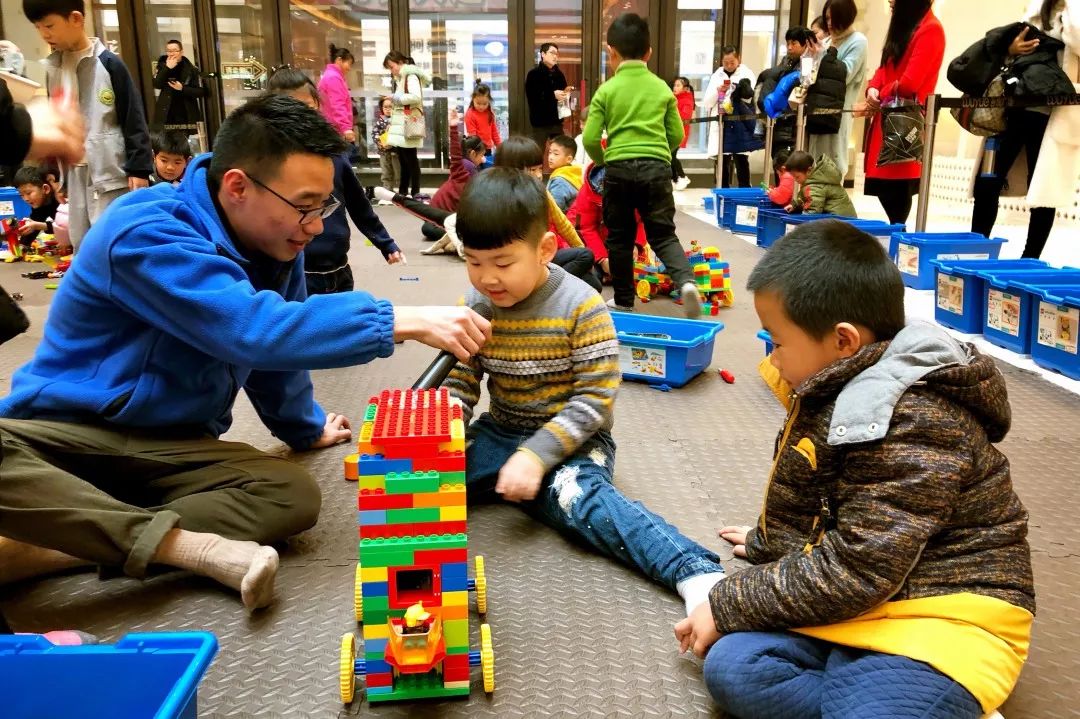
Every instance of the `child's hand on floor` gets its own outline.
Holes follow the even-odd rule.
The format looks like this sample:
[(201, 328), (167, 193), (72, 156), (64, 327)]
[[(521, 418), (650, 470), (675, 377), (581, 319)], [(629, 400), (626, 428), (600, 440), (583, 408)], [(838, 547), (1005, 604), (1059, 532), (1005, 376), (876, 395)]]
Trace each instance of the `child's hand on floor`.
[(721, 528), (718, 532), (719, 536), (733, 545), (733, 553), (736, 557), (745, 558), (747, 557), (745, 545), (747, 534), (753, 528), (748, 526), (728, 526)]
[(516, 451), (501, 468), (495, 489), (506, 501), (517, 502), (534, 499), (538, 493), (545, 471), (538, 459), (529, 452), (523, 451)]
[(689, 617), (677, 623), (674, 628), (675, 636), (680, 644), (680, 652), (691, 651), (700, 658), (704, 658), (710, 647), (722, 637), (716, 628), (710, 603), (705, 601), (692, 611)]
[(385, 259), (387, 263), (391, 265), (399, 263), (407, 264), (404, 254), (400, 251), (389, 254)]
[(322, 436), (310, 447), (314, 449), (329, 447), (345, 441), (351, 438), (351, 426), (349, 420), (343, 415), (332, 413), (328, 413), (326, 419)]

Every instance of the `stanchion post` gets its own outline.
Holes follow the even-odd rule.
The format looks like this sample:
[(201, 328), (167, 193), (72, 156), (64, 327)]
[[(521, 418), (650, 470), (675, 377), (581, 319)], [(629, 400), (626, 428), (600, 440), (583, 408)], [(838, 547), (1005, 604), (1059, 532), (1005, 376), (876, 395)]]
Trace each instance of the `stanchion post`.
[(806, 147), (806, 126), (805, 101), (798, 104), (796, 118), (796, 144), (795, 149), (801, 151), (805, 151)]
[(196, 123), (196, 132), (201, 153), (209, 152), (209, 145), (206, 124), (203, 120)]
[(919, 193), (919, 201), (916, 220), (916, 232), (926, 232), (931, 183), (933, 155), (938, 113), (938, 102), (941, 95), (931, 94), (927, 99), (925, 118), (924, 142)]
[(717, 121), (718, 129), (718, 149), (716, 161), (715, 176), (715, 187), (719, 188), (723, 186), (722, 179), (724, 170), (725, 172), (723, 151), (724, 145), (724, 130), (723, 113), (718, 105), (717, 109), (719, 117)]
[(772, 149), (774, 138), (774, 119), (768, 116), (765, 121), (765, 143), (764, 152), (765, 156), (763, 176), (765, 177), (766, 185), (771, 188), (773, 185), (773, 163), (772, 158), (773, 154)]

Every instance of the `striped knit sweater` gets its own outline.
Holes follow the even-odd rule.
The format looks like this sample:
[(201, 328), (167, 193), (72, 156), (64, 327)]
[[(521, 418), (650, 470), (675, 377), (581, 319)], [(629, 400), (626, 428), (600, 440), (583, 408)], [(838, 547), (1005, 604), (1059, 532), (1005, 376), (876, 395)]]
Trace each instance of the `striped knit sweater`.
[(598, 431), (612, 429), (614, 400), (620, 381), (617, 340), (612, 319), (601, 297), (584, 282), (549, 263), (550, 276), (545, 284), (523, 301), (510, 308), (499, 308), (474, 289), (466, 296), (466, 304), (473, 307), (487, 306), (492, 314), (492, 337), (468, 364), (459, 363), (444, 384), (451, 394), (464, 402), (467, 421), (480, 397), (481, 380), (487, 373), (491, 415), (497, 423), (510, 428), (535, 432), (522, 446), (536, 455), (548, 471), (561, 463)]

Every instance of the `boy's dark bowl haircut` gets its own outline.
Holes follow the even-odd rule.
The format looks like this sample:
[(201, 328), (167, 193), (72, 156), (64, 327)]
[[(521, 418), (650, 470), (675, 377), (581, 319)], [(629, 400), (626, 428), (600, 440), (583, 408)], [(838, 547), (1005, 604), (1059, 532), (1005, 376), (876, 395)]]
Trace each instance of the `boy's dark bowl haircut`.
[(458, 206), (456, 229), (465, 249), (490, 250), (502, 248), (516, 241), (524, 241), (536, 246), (547, 229), (547, 207), (544, 188), (538, 180), (520, 169), (496, 167), (476, 175), (466, 186)]
[(46, 179), (45, 174), (40, 167), (32, 165), (24, 165), (15, 172), (12, 182), (13, 187), (18, 188), (24, 185), (32, 185), (39, 188), (46, 184)]
[(905, 325), (904, 288), (899, 271), (877, 239), (845, 222), (827, 219), (801, 225), (775, 243), (753, 269), (747, 282), (747, 289), (752, 292), (771, 292), (778, 295), (789, 318), (800, 328), (816, 339), (822, 339), (838, 324), (844, 322), (868, 327), (879, 341), (892, 339)]
[(24, 14), (31, 23), (39, 22), (49, 15), (56, 14), (66, 19), (74, 12), (80, 12), (85, 18), (86, 13), (84, 0), (23, 0), (23, 8)]
[(647, 21), (635, 13), (623, 13), (613, 21), (607, 32), (606, 43), (616, 50), (623, 59), (630, 60), (638, 60), (643, 59), (650, 47), (650, 35)]
[(577, 151), (577, 142), (572, 138), (566, 135), (559, 135), (551, 139), (551, 144), (562, 147), (568, 154), (575, 155)]
[(496, 149), (494, 157), (494, 166), (516, 169), (525, 169), (542, 165), (544, 161), (542, 148), (531, 138), (518, 135), (514, 135), (504, 140)]
[(191, 150), (187, 135), (178, 131), (162, 131), (151, 134), (151, 146), (154, 154), (163, 153), (176, 155), (187, 158), (191, 157)]
[(814, 166), (814, 157), (805, 151), (792, 151), (786, 160), (785, 165), (788, 171), (803, 172), (807, 172)]

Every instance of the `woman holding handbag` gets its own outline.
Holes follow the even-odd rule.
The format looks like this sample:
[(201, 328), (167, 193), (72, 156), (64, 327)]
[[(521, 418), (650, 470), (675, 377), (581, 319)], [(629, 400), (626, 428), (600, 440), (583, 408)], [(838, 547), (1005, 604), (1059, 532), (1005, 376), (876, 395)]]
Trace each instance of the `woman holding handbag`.
[(423, 144), (426, 133), (426, 126), (423, 108), (423, 87), (431, 81), (424, 71), (415, 65), (413, 59), (393, 49), (385, 56), (383, 66), (393, 75), (393, 107), (388, 135), (389, 144), (398, 154), (400, 161), (400, 177), (399, 194), (415, 196), (420, 192), (420, 167), (416, 150)]
[(890, 0), (892, 15), (882, 54), (881, 65), (868, 83), (865, 100), (855, 107), (858, 114), (872, 113), (865, 164), (866, 171), (865, 194), (877, 196), (891, 223), (900, 224), (906, 223), (912, 204), (912, 196), (918, 192), (922, 168), (919, 160), (881, 165), (879, 159), (883, 146), (882, 104), (896, 100), (913, 100), (922, 106), (935, 89), (945, 51), (945, 35), (943, 27), (931, 10), (932, 0)]
[[(1022, 151), (1026, 154), (1028, 187), (1027, 202), (1030, 212), (1027, 240), (1022, 257), (1037, 258), (1041, 255), (1053, 226), (1057, 209), (1072, 206), (1076, 191), (1076, 178), (1080, 177), (1080, 112), (1074, 107), (1007, 109), (1006, 114), (1006, 130), (999, 136), (994, 175), (976, 178), (971, 230), (989, 237), (996, 221), (1000, 196), (1010, 170)], [(1080, 0), (1034, 0), (1025, 16), (1025, 21), (1051, 37), (1063, 41), (1066, 47), (1058, 54), (1058, 61), (1071, 82), (1080, 82)], [(1026, 27), (1012, 42), (1008, 49), (1009, 59), (1029, 55), (1040, 46)]]

